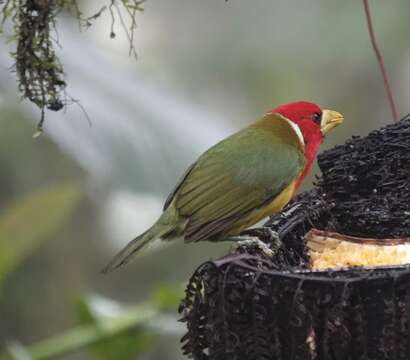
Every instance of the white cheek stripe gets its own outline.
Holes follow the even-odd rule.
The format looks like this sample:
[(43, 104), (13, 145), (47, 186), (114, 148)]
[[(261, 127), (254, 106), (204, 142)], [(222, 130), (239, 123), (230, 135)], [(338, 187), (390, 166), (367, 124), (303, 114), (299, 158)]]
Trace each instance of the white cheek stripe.
[(299, 140), (303, 147), (304, 149), (305, 145), (304, 138), (299, 126), (293, 122), (286, 118), (284, 118), (291, 126), (297, 135), (299, 139)]

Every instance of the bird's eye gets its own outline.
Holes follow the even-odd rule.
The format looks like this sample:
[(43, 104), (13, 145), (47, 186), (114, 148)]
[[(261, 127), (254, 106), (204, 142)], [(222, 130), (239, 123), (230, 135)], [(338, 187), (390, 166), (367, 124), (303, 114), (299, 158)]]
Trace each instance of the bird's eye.
[(322, 115), (321, 113), (314, 113), (312, 116), (313, 123), (314, 122), (318, 124), (320, 124)]

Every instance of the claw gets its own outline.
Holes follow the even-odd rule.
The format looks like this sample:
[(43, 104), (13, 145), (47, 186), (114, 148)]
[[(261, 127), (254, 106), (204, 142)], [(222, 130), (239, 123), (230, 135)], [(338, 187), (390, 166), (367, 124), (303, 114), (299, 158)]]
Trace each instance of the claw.
[(259, 227), (261, 228), (250, 229), (246, 230), (241, 233), (240, 237), (244, 235), (246, 236), (255, 237), (266, 239), (266, 242), (272, 243), (271, 247), (275, 250), (279, 250), (282, 246), (282, 242), (280, 238), (278, 233), (270, 228), (271, 227)]
[(271, 258), (275, 255), (275, 251), (269, 248), (269, 246), (258, 238), (256, 237), (248, 236), (244, 235), (246, 236), (241, 236), (235, 237), (236, 243), (233, 247), (233, 251), (236, 252), (241, 249), (244, 248), (256, 248), (261, 251), (264, 255), (270, 258)]

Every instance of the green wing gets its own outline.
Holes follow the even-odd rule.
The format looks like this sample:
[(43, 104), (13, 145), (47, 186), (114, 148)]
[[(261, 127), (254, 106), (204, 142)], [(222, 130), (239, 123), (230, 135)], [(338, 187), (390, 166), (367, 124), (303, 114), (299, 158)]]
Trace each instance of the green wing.
[[(188, 220), (184, 233), (185, 241), (189, 242), (210, 239), (229, 230), (232, 225), (248, 215), (252, 211), (262, 207), (268, 203), (291, 183), (304, 167), (305, 160), (297, 135), (287, 122), (281, 117), (272, 114), (267, 116), (253, 126), (248, 127), (220, 142), (206, 152), (189, 168), (168, 198), (165, 205), (165, 209), (173, 204), (181, 217)], [(270, 126), (262, 126), (265, 122)]]

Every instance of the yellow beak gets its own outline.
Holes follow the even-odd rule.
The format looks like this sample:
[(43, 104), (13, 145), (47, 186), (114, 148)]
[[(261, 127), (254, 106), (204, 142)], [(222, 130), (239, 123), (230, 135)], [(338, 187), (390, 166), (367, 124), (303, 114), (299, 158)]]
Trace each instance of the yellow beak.
[(323, 110), (322, 113), (321, 128), (321, 132), (324, 137), (330, 130), (331, 130), (336, 127), (343, 122), (344, 118), (343, 119), (343, 115), (338, 112), (330, 110)]

